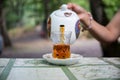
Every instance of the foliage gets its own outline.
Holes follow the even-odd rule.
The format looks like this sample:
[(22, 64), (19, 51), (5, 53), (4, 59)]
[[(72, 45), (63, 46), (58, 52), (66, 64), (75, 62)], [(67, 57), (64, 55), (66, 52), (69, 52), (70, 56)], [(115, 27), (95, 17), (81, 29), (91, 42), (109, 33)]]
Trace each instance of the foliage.
[(71, 0), (68, 2), (78, 4), (79, 5), (89, 11), (90, 11), (89, 2), (89, 0)]
[(119, 8), (120, 10), (120, 1), (118, 0), (103, 0), (103, 1), (105, 5), (105, 10), (107, 15), (110, 20), (118, 10)]
[[(4, 9), (6, 12), (6, 16), (5, 16), (7, 24), (5, 25), (7, 25), (7, 29), (13, 28), (17, 26), (21, 27), (22, 26), (36, 26), (34, 25), (42, 23), (45, 17), (45, 12), (46, 6), (44, 5), (44, 1), (48, 1), (48, 15), (49, 15), (55, 10), (59, 9), (59, 7), (63, 4), (67, 4), (69, 2), (75, 3), (81, 6), (89, 11), (90, 11), (89, 4), (89, 0), (5, 0), (5, 9)], [(120, 7), (119, 3), (120, 5), (120, 1), (118, 0), (103, 0), (103, 1), (105, 5), (105, 10), (110, 20), (112, 17), (118, 9)]]

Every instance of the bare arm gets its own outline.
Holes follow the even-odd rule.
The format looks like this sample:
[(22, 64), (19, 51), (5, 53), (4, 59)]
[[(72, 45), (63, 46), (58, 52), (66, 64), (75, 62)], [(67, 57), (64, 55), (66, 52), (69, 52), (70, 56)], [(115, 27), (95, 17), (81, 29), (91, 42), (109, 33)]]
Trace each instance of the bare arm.
[(97, 39), (102, 42), (112, 42), (116, 40), (120, 35), (120, 10), (113, 18), (110, 22), (106, 27), (104, 27), (96, 22), (96, 21), (93, 20), (91, 26), (92, 24), (92, 28), (89, 30), (92, 35)]
[[(120, 35), (120, 10), (113, 18), (109, 24), (105, 27), (101, 25), (94, 20), (91, 21), (91, 24), (92, 28), (90, 29), (89, 30), (90, 33), (97, 39), (102, 42), (112, 42), (117, 39)], [(76, 12), (78, 15), (81, 21), (84, 25), (86, 25), (87, 28), (90, 24), (90, 15), (89, 17), (88, 12), (81, 7), (75, 4), (73, 4), (69, 3), (68, 5), (68, 9), (69, 8)]]

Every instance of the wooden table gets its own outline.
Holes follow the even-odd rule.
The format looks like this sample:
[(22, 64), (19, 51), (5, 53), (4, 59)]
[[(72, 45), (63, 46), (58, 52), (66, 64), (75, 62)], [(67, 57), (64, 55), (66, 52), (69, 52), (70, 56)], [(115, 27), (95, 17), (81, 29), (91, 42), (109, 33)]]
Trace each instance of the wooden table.
[(0, 61), (0, 80), (120, 80), (120, 58), (84, 58), (80, 60), (78, 64), (67, 66), (65, 66), (53, 65), (47, 62), (41, 58), (40, 59), (36, 58), (33, 59), (29, 58), (16, 58), (18, 59), (1, 58)]

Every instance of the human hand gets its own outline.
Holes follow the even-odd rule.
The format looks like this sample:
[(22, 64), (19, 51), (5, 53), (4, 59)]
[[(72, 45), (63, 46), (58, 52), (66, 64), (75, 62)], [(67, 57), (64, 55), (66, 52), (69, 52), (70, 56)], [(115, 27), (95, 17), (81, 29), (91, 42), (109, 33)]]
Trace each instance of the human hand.
[(77, 13), (78, 17), (79, 15), (80, 20), (83, 24), (84, 25), (83, 28), (85, 29), (86, 27), (86, 29), (90, 27), (91, 20), (91, 16), (92, 17), (90, 13), (88, 12), (83, 8), (76, 4), (72, 3), (68, 3), (67, 5), (69, 10), (70, 9)]
[[(84, 14), (82, 13), (87, 13), (85, 12), (87, 11), (78, 5), (73, 3), (69, 3), (67, 4), (68, 8), (69, 9), (70, 9), (77, 13), (79, 15)], [(79, 17), (81, 17), (80, 15)]]

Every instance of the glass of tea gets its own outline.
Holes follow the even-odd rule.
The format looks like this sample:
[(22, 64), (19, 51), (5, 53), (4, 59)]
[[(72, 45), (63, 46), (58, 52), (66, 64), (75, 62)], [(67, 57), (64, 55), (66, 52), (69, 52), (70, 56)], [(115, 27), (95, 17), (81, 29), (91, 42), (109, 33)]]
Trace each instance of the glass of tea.
[(53, 58), (62, 59), (70, 58), (71, 53), (70, 50), (70, 41), (72, 32), (70, 31), (66, 31), (62, 32), (58, 31), (55, 31), (51, 32), (51, 38), (54, 44), (53, 45), (53, 53), (52, 54)]

